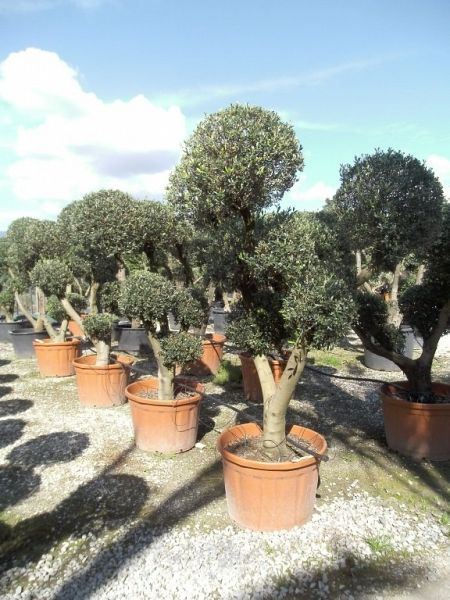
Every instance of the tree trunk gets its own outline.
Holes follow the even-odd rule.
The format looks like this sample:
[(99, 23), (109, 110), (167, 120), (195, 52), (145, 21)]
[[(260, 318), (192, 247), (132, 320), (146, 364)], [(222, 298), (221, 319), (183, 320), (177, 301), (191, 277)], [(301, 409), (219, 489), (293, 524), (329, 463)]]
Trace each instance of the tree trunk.
[(96, 366), (105, 366), (109, 365), (110, 347), (105, 341), (101, 341), (95, 338), (93, 341), (95, 345), (97, 355), (96, 360)]
[(64, 342), (66, 337), (66, 334), (68, 326), (68, 319), (64, 319), (61, 324), (59, 331), (56, 335), (55, 341), (60, 342)]
[(124, 262), (120, 256), (116, 254), (115, 258), (116, 266), (117, 269), (116, 274), (116, 278), (119, 283), (119, 284), (123, 284), (125, 282), (126, 278), (126, 267)]
[(44, 324), (42, 319), (39, 315), (38, 319), (34, 319), (30, 311), (29, 311), (25, 307), (18, 292), (16, 290), (14, 293), (17, 304), (21, 313), (25, 316), (32, 326), (36, 333), (44, 331)]
[(177, 243), (179, 244), (175, 244), (176, 253), (176, 257), (179, 261), (182, 266), (184, 277), (184, 283), (185, 287), (189, 287), (193, 283), (194, 279), (192, 268), (186, 255), (185, 249), (182, 244)]
[(160, 343), (157, 337), (151, 331), (147, 330), (148, 338), (158, 365), (158, 378), (159, 382), (158, 391), (158, 399), (168, 401), (174, 399), (174, 372), (163, 364), (162, 352)]
[(93, 315), (98, 314), (97, 298), (98, 292), (100, 285), (97, 281), (93, 281), (90, 286), (89, 293), (88, 303), (90, 311), (90, 314)]
[(398, 300), (398, 295), (399, 283), (401, 271), (401, 263), (398, 263), (395, 268), (392, 286), (391, 291), (391, 297), (388, 310), (389, 316), (389, 323), (399, 327), (402, 320), (402, 316), (399, 309)]
[(84, 335), (86, 335), (83, 325), (82, 319), (80, 317), (73, 307), (70, 302), (67, 298), (61, 298), (60, 301), (68, 316), (77, 323), (83, 332)]
[(415, 285), (419, 285), (422, 283), (425, 272), (425, 266), (426, 265), (422, 264), (420, 265), (419, 266), (416, 275)]
[(135, 329), (140, 327), (140, 319), (136, 318), (132, 318), (131, 321), (131, 328)]
[(293, 348), (284, 372), (278, 385), (275, 385), (271, 369), (267, 357), (261, 355), (254, 358), (255, 365), (260, 381), (263, 394), (264, 406), (263, 443), (266, 453), (275, 461), (287, 460), (288, 452), (286, 444), (286, 414), (289, 403), (298, 381), (304, 369), (306, 362), (306, 350), (302, 348)]

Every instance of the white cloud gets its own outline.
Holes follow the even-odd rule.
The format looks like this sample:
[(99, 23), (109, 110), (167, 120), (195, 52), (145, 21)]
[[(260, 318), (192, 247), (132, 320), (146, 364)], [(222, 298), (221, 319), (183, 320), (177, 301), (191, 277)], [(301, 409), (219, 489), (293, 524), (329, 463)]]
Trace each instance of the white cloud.
[(443, 156), (437, 155), (431, 155), (426, 159), (426, 163), (428, 167), (432, 168), (436, 175), (439, 179), (444, 189), (444, 193), (447, 198), (450, 199), (450, 159)]
[(287, 195), (291, 205), (300, 210), (319, 210), (324, 204), (326, 199), (332, 197), (337, 189), (321, 181), (315, 183), (309, 186), (306, 185), (306, 176), (301, 176), (298, 182), (293, 187)]
[(128, 100), (105, 102), (92, 93), (86, 92), (79, 83), (77, 72), (54, 53), (32, 48), (11, 54), (0, 65), (0, 101), (6, 105), (8, 113), (17, 125), (13, 148), (14, 158), (7, 171), (7, 183), (17, 199), (23, 202), (24, 210), (31, 211), (39, 204), (46, 217), (55, 216), (64, 205), (90, 191), (102, 188), (117, 188), (139, 196), (162, 196), (167, 182), (169, 172), (177, 160), (186, 131), (185, 117), (177, 106), (166, 109), (157, 106), (141, 95)]

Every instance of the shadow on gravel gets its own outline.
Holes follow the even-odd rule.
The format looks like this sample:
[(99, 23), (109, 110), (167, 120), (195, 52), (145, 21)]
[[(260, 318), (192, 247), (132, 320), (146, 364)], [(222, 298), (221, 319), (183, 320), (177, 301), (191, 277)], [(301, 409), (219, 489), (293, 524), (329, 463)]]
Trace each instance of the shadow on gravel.
[[(12, 465), (2, 465), (0, 468), (0, 511), (4, 510), (9, 507), (14, 505), (31, 495), (39, 488), (41, 481), (40, 475), (34, 473), (32, 469), (28, 469)], [(3, 539), (0, 533), (0, 541)]]
[(17, 441), (22, 436), (26, 421), (19, 419), (7, 419), (0, 421), (0, 448), (3, 448)]
[[(302, 573), (293, 572), (288, 576), (281, 576), (274, 589), (270, 583), (261, 589), (251, 590), (260, 594), (258, 598), (265, 600), (283, 597), (295, 600), (317, 600), (325, 598), (344, 599), (352, 597), (356, 600), (360, 600), (377, 597), (376, 593), (382, 595), (400, 592), (415, 588), (427, 576), (428, 570), (426, 566), (413, 565), (407, 555), (402, 558), (390, 556), (389, 551), (381, 553), (363, 559), (359, 557), (357, 561), (351, 554), (339, 551), (334, 558), (336, 566), (312, 570), (308, 570), (308, 581), (302, 580)], [(282, 597), (283, 588), (286, 592)]]
[(19, 375), (15, 374), (0, 374), (0, 384), (10, 383), (18, 379), (19, 377)]
[(24, 399), (14, 399), (12, 400), (6, 400), (0, 402), (0, 417), (10, 416), (18, 413), (23, 412), (31, 408), (34, 404), (32, 401)]
[(2, 386), (4, 385), (0, 386), (0, 397), (2, 397), (12, 392), (13, 390), (14, 389), (10, 386)]
[(5, 359), (0, 359), (0, 367), (6, 366), (7, 365), (11, 363), (11, 360)]
[(197, 436), (197, 441), (199, 441), (207, 434), (214, 429), (215, 425), (214, 417), (218, 415), (220, 411), (219, 407), (213, 406), (203, 400), (200, 405), (199, 424)]
[(180, 524), (186, 518), (224, 494), (221, 460), (217, 460), (212, 464), (204, 469), (192, 480), (179, 488), (164, 502), (148, 514), (135, 526), (104, 550), (100, 552), (86, 570), (73, 577), (63, 585), (59, 592), (54, 595), (52, 600), (73, 600), (80, 597), (80, 591), (89, 590), (89, 596), (109, 581), (113, 580), (123, 564), (122, 548), (127, 548), (126, 555), (128, 560), (158, 540), (159, 537), (175, 526)]
[[(149, 487), (141, 477), (124, 474), (112, 474), (111, 471), (121, 465), (134, 446), (123, 453), (96, 478), (81, 486), (53, 510), (25, 519), (13, 527), (3, 526), (3, 539), (0, 545), (0, 574), (14, 566), (24, 567), (39, 560), (50, 548), (70, 535), (79, 537), (90, 532), (98, 535), (107, 530), (113, 530), (137, 515), (149, 496)], [(29, 448), (25, 454), (14, 455), (16, 459), (27, 465), (43, 464), (41, 460), (30, 461)], [(9, 468), (19, 471), (20, 466), (14, 465)], [(66, 455), (66, 460), (71, 454), (70, 450)], [(21, 471), (32, 473), (31, 469)]]
[(35, 467), (41, 465), (49, 465), (64, 462), (68, 462), (77, 458), (89, 445), (89, 438), (87, 434), (75, 432), (58, 432), (39, 436), (15, 448), (8, 454), (7, 459), (14, 465), (25, 467)]

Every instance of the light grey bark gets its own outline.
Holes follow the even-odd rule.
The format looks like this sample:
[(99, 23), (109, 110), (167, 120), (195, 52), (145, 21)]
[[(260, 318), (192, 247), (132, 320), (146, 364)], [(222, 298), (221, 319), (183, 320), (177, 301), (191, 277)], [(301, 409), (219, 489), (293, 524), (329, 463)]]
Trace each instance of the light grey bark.
[(158, 399), (169, 401), (174, 399), (174, 372), (163, 364), (161, 346), (157, 337), (151, 331), (147, 330), (148, 338), (158, 365), (158, 378), (159, 382), (158, 393)]
[(77, 323), (83, 332), (84, 335), (86, 335), (83, 325), (82, 319), (81, 318), (75, 310), (68, 299), (63, 297), (60, 301), (67, 314), (71, 319)]
[(389, 322), (397, 327), (400, 326), (402, 319), (398, 303), (398, 294), (401, 271), (402, 266), (401, 263), (398, 263), (395, 268), (393, 276), (393, 280), (391, 290), (391, 297), (389, 303)]
[(31, 324), (33, 328), (36, 333), (44, 331), (44, 323), (42, 317), (40, 316), (36, 319), (32, 316), (31, 312), (27, 309), (23, 303), (19, 294), (16, 290), (14, 293), (16, 302), (18, 306), (20, 311), (27, 319)]
[(110, 345), (105, 342), (106, 341), (101, 341), (97, 339), (93, 339), (94, 344), (96, 349), (97, 356), (96, 357), (96, 366), (105, 366), (109, 365)]

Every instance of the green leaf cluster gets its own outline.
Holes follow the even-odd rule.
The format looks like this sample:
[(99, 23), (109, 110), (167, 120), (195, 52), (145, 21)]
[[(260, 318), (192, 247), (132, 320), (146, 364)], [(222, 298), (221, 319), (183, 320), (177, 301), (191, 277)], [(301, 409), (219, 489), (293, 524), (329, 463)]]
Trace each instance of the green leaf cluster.
[(88, 315), (83, 321), (83, 326), (86, 333), (92, 340), (102, 341), (110, 345), (111, 337), (111, 329), (116, 317), (113, 315), (106, 313), (101, 313), (96, 315)]
[(202, 354), (202, 343), (200, 338), (186, 332), (182, 331), (176, 334), (170, 334), (161, 340), (161, 346), (163, 362), (167, 368), (173, 368), (177, 365), (183, 366), (200, 358)]
[(46, 296), (55, 296), (60, 299), (65, 297), (67, 287), (73, 280), (73, 276), (67, 264), (58, 259), (42, 259), (37, 262), (31, 271), (30, 276), (30, 280), (32, 284), (40, 288)]

